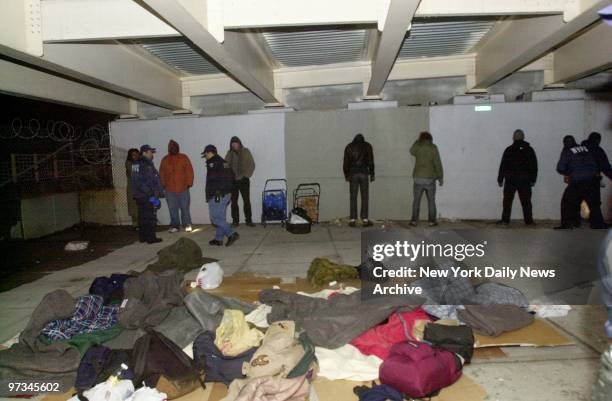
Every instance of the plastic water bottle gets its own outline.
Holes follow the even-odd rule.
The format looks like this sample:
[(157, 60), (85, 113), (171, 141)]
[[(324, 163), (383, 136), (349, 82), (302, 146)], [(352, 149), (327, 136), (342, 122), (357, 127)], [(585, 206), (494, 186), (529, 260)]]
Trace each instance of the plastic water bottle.
[(128, 370), (128, 366), (124, 363), (122, 363), (118, 369), (107, 379), (107, 383), (108, 383), (113, 387), (117, 385), (117, 384), (121, 379), (123, 372)]

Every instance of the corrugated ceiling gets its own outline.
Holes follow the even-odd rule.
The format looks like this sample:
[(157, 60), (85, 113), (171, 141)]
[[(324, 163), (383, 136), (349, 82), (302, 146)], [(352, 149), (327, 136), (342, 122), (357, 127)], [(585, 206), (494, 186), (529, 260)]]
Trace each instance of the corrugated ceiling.
[(220, 73), (219, 69), (191, 47), (186, 41), (179, 39), (170, 39), (166, 41), (146, 42), (139, 44), (152, 54), (171, 66), (184, 73), (196, 75), (205, 74)]
[(404, 59), (408, 58), (431, 57), (457, 55), (466, 53), (470, 51), (494, 25), (496, 21), (492, 20), (454, 21), (436, 21), (428, 22), (416, 20), (413, 24), (409, 33), (406, 37), (399, 53), (398, 58)]
[(281, 65), (288, 67), (329, 64), (358, 61), (364, 59), (367, 31), (362, 29), (344, 30), (308, 30), (286, 31), (271, 31), (262, 33), (272, 54)]

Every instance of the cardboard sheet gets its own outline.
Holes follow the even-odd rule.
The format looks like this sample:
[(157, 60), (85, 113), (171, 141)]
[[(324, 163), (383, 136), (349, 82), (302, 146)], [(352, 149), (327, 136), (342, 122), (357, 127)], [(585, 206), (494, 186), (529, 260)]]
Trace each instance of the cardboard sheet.
[(475, 333), (475, 348), (489, 347), (512, 346), (521, 346), (544, 347), (570, 345), (575, 344), (571, 339), (552, 326), (551, 324), (542, 319), (536, 318), (532, 324), (515, 331), (504, 333), (496, 337), (483, 336)]

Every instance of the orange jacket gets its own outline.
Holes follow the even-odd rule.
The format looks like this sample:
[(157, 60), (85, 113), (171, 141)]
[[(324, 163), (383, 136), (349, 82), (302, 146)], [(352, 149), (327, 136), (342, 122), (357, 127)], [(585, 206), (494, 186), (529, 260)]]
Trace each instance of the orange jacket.
[(159, 172), (160, 174), (161, 183), (167, 192), (183, 192), (193, 185), (194, 173), (190, 160), (185, 154), (180, 153), (176, 154), (168, 154), (162, 159)]

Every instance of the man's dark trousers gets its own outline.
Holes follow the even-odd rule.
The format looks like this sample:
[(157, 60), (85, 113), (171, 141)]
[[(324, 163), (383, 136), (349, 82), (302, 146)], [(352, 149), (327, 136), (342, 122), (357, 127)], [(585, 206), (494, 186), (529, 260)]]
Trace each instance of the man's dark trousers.
[(510, 222), (512, 206), (515, 194), (517, 191), (523, 210), (524, 221), (527, 225), (533, 223), (532, 208), (532, 204), (531, 200), (532, 194), (532, 188), (530, 182), (520, 181), (515, 181), (511, 179), (506, 179), (504, 184), (503, 199), (503, 204), (502, 221), (508, 223)]
[(142, 242), (149, 241), (153, 241), (156, 237), (156, 228), (157, 220), (154, 206), (150, 203), (148, 199), (144, 198), (135, 198), (136, 202), (138, 206), (139, 234), (139, 240)]
[(239, 195), (241, 195), (243, 199), (245, 219), (246, 223), (252, 222), (252, 215), (250, 197), (250, 180), (247, 176), (243, 178), (235, 181), (234, 184), (234, 188), (231, 194), (231, 211), (232, 219), (233, 223), (239, 223), (240, 217), (239, 205), (238, 203)]
[(601, 210), (600, 182), (598, 176), (594, 178), (570, 183), (565, 190), (561, 202), (561, 225), (567, 227), (578, 226), (580, 222), (580, 202), (584, 199), (588, 206), (590, 214), (589, 220), (591, 228), (600, 228), (604, 226), (603, 216)]
[(368, 219), (369, 197), (369, 174), (358, 173), (352, 175), (350, 179), (350, 220), (357, 220), (357, 193), (360, 192), (361, 196), (361, 206), (360, 215), (361, 219)]

